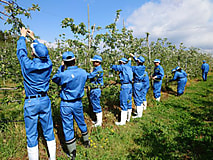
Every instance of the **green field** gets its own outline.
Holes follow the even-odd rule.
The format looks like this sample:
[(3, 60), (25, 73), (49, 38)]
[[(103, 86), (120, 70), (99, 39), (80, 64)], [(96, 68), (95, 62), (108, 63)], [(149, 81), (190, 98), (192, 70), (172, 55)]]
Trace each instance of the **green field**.
[[(205, 83), (201, 79), (191, 80), (187, 83), (186, 93), (180, 97), (176, 97), (173, 91), (177, 91), (175, 83), (169, 85), (169, 87), (163, 89), (162, 98), (162, 102), (158, 103), (152, 100), (152, 89), (149, 90), (148, 96), (148, 108), (144, 113), (142, 118), (138, 119), (133, 119), (124, 126), (118, 126), (114, 125), (119, 113), (118, 107), (119, 103), (118, 94), (118, 87), (115, 87), (113, 92), (107, 88), (103, 90), (103, 94), (108, 96), (102, 97), (102, 105), (104, 109), (103, 123), (103, 127), (93, 128), (91, 120), (92, 115), (85, 95), (83, 102), (84, 102), (85, 117), (90, 135), (91, 147), (86, 149), (82, 144), (81, 134), (75, 123), (75, 127), (77, 140), (77, 155), (76, 159), (122, 159), (149, 159), (154, 160), (161, 159), (165, 160), (176, 159), (187, 159), (210, 160), (213, 156), (213, 99), (213, 76), (211, 75)], [(26, 138), (23, 118), (23, 97), (21, 102), (10, 102), (6, 103), (3, 100), (0, 108), (0, 116), (1, 120), (0, 127), (0, 139), (1, 143), (0, 148), (0, 159), (27, 159)], [(57, 142), (57, 159), (67, 159), (65, 151), (64, 141), (59, 111), (59, 97), (52, 100), (54, 124), (54, 129)], [(39, 129), (39, 149), (40, 159), (47, 159), (47, 151), (45, 142), (42, 136), (41, 126)], [(17, 94), (21, 97), (20, 91), (4, 91), (13, 94)], [(11, 122), (9, 121), (19, 120), (22, 122)], [(4, 94), (1, 90), (1, 96)]]

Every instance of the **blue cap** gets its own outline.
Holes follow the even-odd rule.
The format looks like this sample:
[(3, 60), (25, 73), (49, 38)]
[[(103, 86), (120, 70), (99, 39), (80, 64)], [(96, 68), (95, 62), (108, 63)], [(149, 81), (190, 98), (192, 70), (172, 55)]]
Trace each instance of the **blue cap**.
[(139, 56), (138, 60), (139, 62), (144, 63), (145, 62), (145, 58), (141, 56)]
[(203, 60), (203, 62), (206, 62), (206, 60)]
[(91, 61), (95, 61), (102, 62), (102, 57), (98, 55), (96, 55), (91, 59), (89, 60)]
[(48, 49), (47, 48), (44, 44), (40, 43), (32, 43), (31, 46), (32, 49), (34, 54), (38, 57), (41, 58), (47, 58), (48, 53)]
[(172, 69), (171, 72), (175, 72), (176, 70), (177, 69)]
[(155, 59), (154, 62), (155, 63), (160, 63), (160, 60), (159, 59)]
[(63, 61), (70, 61), (75, 59), (75, 57), (73, 53), (74, 52), (68, 51), (67, 51), (63, 53), (62, 57)]
[(181, 68), (178, 66), (174, 69), (177, 70)]
[(125, 58), (122, 58), (118, 61), (120, 62), (127, 63), (129, 61)]

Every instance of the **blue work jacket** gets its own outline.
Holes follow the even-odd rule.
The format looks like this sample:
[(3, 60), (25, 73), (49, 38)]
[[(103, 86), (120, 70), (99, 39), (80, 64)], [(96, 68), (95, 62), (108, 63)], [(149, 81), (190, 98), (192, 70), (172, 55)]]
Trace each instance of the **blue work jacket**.
[(154, 72), (152, 76), (153, 77), (157, 76), (156, 80), (162, 80), (164, 76), (164, 71), (161, 65), (159, 65), (154, 68)]
[(133, 78), (133, 74), (131, 66), (131, 62), (130, 60), (127, 64), (117, 65), (112, 65), (112, 66), (111, 68), (116, 71), (119, 71), (119, 75), (121, 84), (132, 83)]
[(148, 88), (149, 88), (149, 76), (147, 72), (145, 70), (144, 72), (142, 81), (144, 85)]
[[(43, 60), (38, 58), (35, 58), (32, 60), (28, 58), (27, 54), (26, 41), (25, 43), (26, 38), (22, 36), (23, 37), (20, 37), (17, 43), (17, 55), (19, 62), (21, 66), (22, 74), (24, 78), (24, 84), (25, 92), (26, 96), (36, 95), (37, 94), (45, 93), (47, 92), (49, 88), (49, 84), (50, 76), (52, 69), (52, 63), (48, 55), (46, 59)], [(38, 40), (34, 40), (34, 42), (39, 43)]]
[(183, 70), (179, 71), (175, 71), (173, 79), (169, 80), (172, 81), (179, 81), (184, 78), (187, 78), (187, 75), (185, 71)]
[(53, 76), (52, 81), (61, 86), (62, 86), (60, 96), (63, 100), (73, 100), (81, 98), (84, 96), (84, 88), (87, 78), (87, 72), (84, 70), (75, 66), (70, 66), (66, 69), (68, 70), (64, 70), (64, 66), (60, 66), (56, 74)]
[(137, 66), (132, 66), (132, 70), (134, 79), (134, 83), (138, 83), (142, 81), (144, 77), (145, 68), (147, 68), (145, 66), (141, 65)]
[(94, 84), (103, 86), (104, 85), (103, 80), (103, 70), (100, 64), (99, 66), (98, 66), (94, 68), (92, 73), (88, 73), (88, 77), (90, 80), (90, 82)]
[(209, 65), (206, 63), (204, 63), (204, 65), (203, 63), (201, 67), (202, 71), (203, 72), (208, 72), (209, 70)]

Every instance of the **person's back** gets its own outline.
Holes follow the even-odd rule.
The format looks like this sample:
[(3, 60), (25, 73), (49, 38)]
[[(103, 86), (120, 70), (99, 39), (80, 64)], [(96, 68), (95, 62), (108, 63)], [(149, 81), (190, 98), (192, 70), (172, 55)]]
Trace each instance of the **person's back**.
[(134, 113), (137, 115), (132, 117), (135, 118), (140, 118), (142, 117), (144, 105), (143, 104), (143, 96), (144, 98), (146, 88), (144, 88), (143, 82), (144, 78), (144, 74), (146, 66), (145, 68), (144, 64), (145, 60), (144, 57), (140, 56), (138, 58), (134, 56), (134, 55), (130, 53), (130, 57), (131, 55), (137, 64), (137, 66), (132, 66), (133, 76), (134, 83), (133, 86), (133, 94), (134, 102), (136, 109), (135, 107), (136, 112)]
[[(132, 108), (132, 84), (133, 74), (131, 66), (131, 60), (128, 61), (126, 58), (121, 58), (121, 60), (119, 60), (120, 65), (112, 65), (111, 68), (116, 71), (119, 71), (119, 75), (121, 84), (120, 97), (121, 117), (121, 120), (122, 121), (114, 123), (117, 125), (125, 125), (127, 120), (128, 122), (130, 119), (129, 117), (131, 116)], [(128, 115), (127, 113), (128, 111)]]
[(204, 81), (207, 81), (207, 77), (209, 70), (209, 65), (205, 62), (207, 61), (203, 60), (203, 63), (201, 67), (202, 71), (202, 77)]
[(202, 71), (206, 73), (207, 72), (209, 72), (209, 65), (206, 63), (202, 64), (202, 68), (201, 66)]
[(178, 81), (182, 80), (182, 79), (186, 78), (186, 75), (185, 71), (181, 70), (180, 71), (176, 71), (174, 75), (174, 78), (172, 78)]
[[(21, 38), (20, 38), (17, 43), (17, 56), (21, 65), (22, 74), (24, 78), (24, 84), (25, 92), (26, 96), (28, 96), (47, 92), (49, 88), (49, 84), (50, 76), (52, 69), (52, 63), (48, 55), (46, 59), (35, 58), (32, 60), (27, 57), (25, 45), (25, 39)], [(34, 41), (38, 43), (38, 41), (36, 40)]]
[(74, 54), (70, 51), (68, 51), (63, 53), (62, 58), (62, 64), (59, 68), (56, 74), (53, 76), (52, 81), (61, 86), (61, 91), (60, 95), (61, 99), (60, 108), (60, 112), (62, 120), (63, 130), (65, 138), (65, 143), (66, 143), (69, 154), (69, 156), (73, 159), (75, 159), (76, 155), (76, 140), (74, 131), (73, 120), (75, 119), (76, 123), (77, 123), (79, 128), (81, 131), (83, 139), (84, 142), (86, 147), (89, 147), (89, 139), (87, 128), (87, 126), (84, 119), (83, 108), (82, 100), (81, 100), (84, 95), (84, 89), (87, 78), (87, 72), (84, 70), (75, 66), (75, 58)]
[(131, 83), (133, 78), (133, 74), (131, 66), (127, 63), (128, 64), (120, 65), (119, 66), (121, 69), (119, 75), (121, 84), (124, 84)]
[(144, 77), (143, 77), (145, 70), (146, 67), (143, 65), (139, 65), (137, 66), (132, 66), (133, 76), (134, 82), (136, 83), (137, 82), (141, 82), (142, 81)]
[[(60, 74), (61, 79), (59, 84), (62, 85), (62, 89), (60, 95), (63, 100), (74, 100), (80, 98), (82, 98), (84, 95), (84, 87), (87, 79), (87, 75), (86, 71), (82, 69), (77, 67), (78, 66), (69, 66), (65, 71), (60, 73), (61, 75)], [(56, 82), (55, 77), (53, 77), (53, 81)]]

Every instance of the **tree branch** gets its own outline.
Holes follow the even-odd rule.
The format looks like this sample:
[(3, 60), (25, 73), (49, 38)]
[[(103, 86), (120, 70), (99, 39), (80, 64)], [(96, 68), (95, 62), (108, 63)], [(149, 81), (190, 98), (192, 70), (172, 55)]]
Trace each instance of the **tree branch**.
[(2, 0), (0, 0), (0, 2), (8, 5), (11, 4), (9, 2)]
[(1, 11), (0, 10), (0, 14), (3, 14), (4, 16), (11, 17), (5, 13)]

